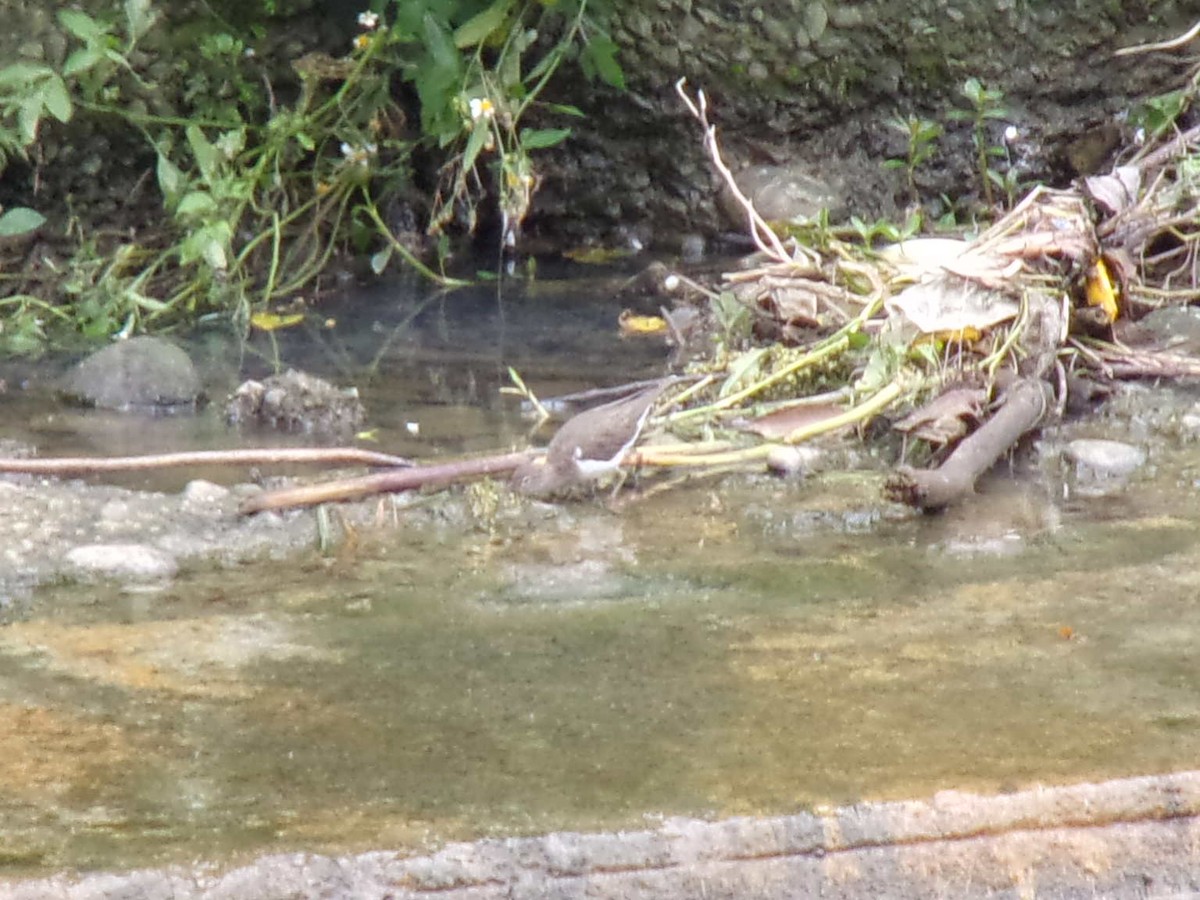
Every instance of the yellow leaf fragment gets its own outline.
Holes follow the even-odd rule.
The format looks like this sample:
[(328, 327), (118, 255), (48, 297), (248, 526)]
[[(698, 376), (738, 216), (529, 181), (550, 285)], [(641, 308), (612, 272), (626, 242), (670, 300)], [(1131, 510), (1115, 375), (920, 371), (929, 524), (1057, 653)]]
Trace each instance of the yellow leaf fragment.
[(304, 315), (299, 313), (287, 314), (281, 314), (269, 312), (258, 312), (251, 316), (250, 322), (253, 327), (263, 331), (270, 332), (295, 326), (304, 321)]
[(667, 332), (667, 325), (664, 319), (659, 316), (638, 315), (627, 309), (620, 314), (618, 321), (620, 332), (623, 336), (637, 336), (661, 334)]
[(1109, 323), (1115, 321), (1119, 316), (1118, 294), (1110, 276), (1106, 262), (1102, 257), (1098, 257), (1088, 270), (1085, 279), (1085, 293), (1088, 305), (1101, 308), (1105, 314)]

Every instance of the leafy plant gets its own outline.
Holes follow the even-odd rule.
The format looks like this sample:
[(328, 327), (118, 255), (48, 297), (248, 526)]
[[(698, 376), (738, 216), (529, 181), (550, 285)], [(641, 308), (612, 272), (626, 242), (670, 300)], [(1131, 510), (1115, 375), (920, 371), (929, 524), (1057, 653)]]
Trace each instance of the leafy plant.
[[(555, 146), (570, 137), (570, 127), (533, 129), (523, 124), (536, 105), (547, 112), (574, 117), (583, 115), (575, 106), (543, 103), (538, 99), (561, 64), (576, 55), (585, 74), (623, 87), (623, 76), (615, 58), (615, 47), (586, 0), (540, 3), (494, 0), (464, 19), (452, 19), (447, 5), (437, 0), (396, 0), (392, 39), (410, 45), (420, 43), (421, 51), (401, 68), (420, 96), (422, 130), (452, 155), (443, 169), (430, 226), (436, 234), (456, 215), (474, 226), (477, 203), (487, 184), (476, 168), (481, 161), (490, 160), (491, 182), (497, 191), (505, 243), (511, 243), (528, 210), (538, 178), (531, 153)], [(553, 42), (540, 37), (557, 32)]]
[(923, 216), (918, 212), (908, 216), (903, 223), (897, 224), (885, 219), (880, 219), (870, 223), (865, 222), (856, 216), (851, 216), (850, 225), (865, 245), (870, 246), (880, 239), (893, 243), (903, 242), (919, 232), (922, 224)]
[(995, 202), (993, 187), (998, 178), (1003, 182), (1003, 176), (995, 172), (992, 165), (993, 159), (1006, 157), (1006, 150), (1003, 146), (990, 143), (988, 132), (989, 123), (1006, 118), (1009, 113), (1002, 104), (1004, 93), (997, 89), (988, 89), (974, 76), (964, 82), (960, 92), (971, 105), (971, 110), (952, 110), (948, 115), (953, 120), (971, 122), (972, 140), (976, 153), (977, 174), (981, 183), (986, 203), (989, 208), (993, 207)]
[(904, 135), (907, 141), (907, 150), (905, 158), (893, 158), (884, 161), (883, 166), (889, 169), (904, 169), (909, 192), (913, 202), (919, 202), (919, 195), (915, 181), (915, 173), (933, 154), (937, 141), (945, 131), (940, 123), (910, 115), (904, 118), (896, 117), (887, 120), (888, 126)]
[[(0, 160), (28, 152), (46, 115), (67, 122), (77, 108), (122, 122), (144, 135), (152, 151), (168, 227), (151, 237), (151, 247), (132, 242), (103, 250), (86, 235), (61, 281), (78, 329), (89, 335), (141, 330), (220, 308), (248, 323), (251, 308), (294, 294), (315, 279), (339, 246), (366, 252), (385, 242), (372, 261), (381, 270), (395, 252), (433, 279), (447, 280), (428, 269), (392, 233), (380, 208), (411, 193), (410, 157), (419, 143), (446, 158), (429, 228), (443, 254), (449, 249), (444, 232), (452, 218), (472, 229), (481, 197), (494, 191), (509, 240), (525, 216), (539, 176), (532, 155), (568, 138), (569, 127), (530, 127), (533, 109), (557, 116), (580, 116), (573, 106), (544, 103), (540, 97), (562, 63), (574, 59), (587, 74), (620, 86), (623, 79), (596, 3), (590, 0), (374, 0), (375, 11), (359, 14), (360, 32), (342, 58), (315, 53), (292, 62), (303, 88), (293, 102), (284, 104), (253, 70), (245, 40), (219, 28), (198, 37), (170, 68), (178, 87), (171, 96), (186, 115), (153, 115), (131, 97), (146, 95), (129, 53), (157, 20), (149, 0), (124, 0), (124, 19), (111, 22), (77, 10), (62, 10), (57, 21), (74, 45), (61, 70), (19, 63), (0, 69)], [(41, 213), (21, 207), (0, 217), (0, 230), (17, 234), (41, 226)], [(393, 91), (398, 79), (410, 83), (419, 103), (420, 132), (406, 127), (406, 114)], [(35, 337), (38, 331), (27, 324), (20, 333)]]
[(1149, 98), (1131, 113), (1130, 120), (1132, 124), (1143, 129), (1147, 138), (1156, 138), (1172, 128), (1190, 105), (1195, 92), (1194, 86), (1171, 91)]

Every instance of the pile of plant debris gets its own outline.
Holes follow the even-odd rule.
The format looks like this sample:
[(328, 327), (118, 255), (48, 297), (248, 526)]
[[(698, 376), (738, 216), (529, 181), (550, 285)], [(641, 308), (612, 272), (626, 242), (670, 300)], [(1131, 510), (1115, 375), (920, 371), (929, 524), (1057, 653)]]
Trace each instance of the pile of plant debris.
[(676, 434), (700, 439), (733, 429), (755, 433), (763, 440), (748, 449), (693, 439), (685, 448), (644, 448), (639, 461), (659, 465), (717, 466), (744, 462), (887, 413), (906, 440), (927, 447), (936, 469), (897, 468), (886, 484), (887, 496), (923, 509), (944, 508), (972, 490), (975, 480), (1028, 432), (1061, 416), (1066, 406), (1116, 378), (1200, 376), (1200, 359), (1159, 346), (1138, 345), (1132, 323), (1166, 304), (1188, 304), (1200, 299), (1197, 251), (1200, 229), (1200, 127), (1163, 129), (1105, 175), (1090, 176), (1066, 191), (1034, 187), (1014, 208), (975, 238), (916, 238), (876, 249), (848, 242), (827, 231), (817, 249), (779, 236), (741, 194), (723, 162), (702, 92), (691, 99), (680, 82), (680, 94), (702, 126), (712, 161), (744, 208), (758, 252), (745, 270), (727, 274), (708, 295), (708, 320), (698, 325), (665, 311), (668, 328), (720, 330), (733, 311), (752, 317), (752, 333), (771, 338), (768, 344), (717, 342), (718, 355), (689, 364), (708, 375), (679, 398), (692, 404), (667, 418)]
[[(1088, 177), (1069, 189), (1033, 188), (995, 223), (974, 237), (920, 237), (876, 248), (822, 225), (804, 242), (765, 222), (740, 190), (722, 158), (702, 91), (692, 98), (681, 81), (678, 93), (704, 128), (704, 141), (715, 168), (743, 208), (758, 252), (710, 288), (681, 275), (667, 273), (663, 285), (678, 301), (660, 317), (622, 316), (625, 332), (664, 330), (677, 348), (672, 367), (686, 372), (659, 401), (663, 422), (679, 441), (642, 446), (626, 463), (707, 472), (764, 463), (783, 470), (797, 462), (796, 444), (882, 420), (904, 436), (903, 458), (924, 458), (933, 468), (898, 466), (884, 485), (887, 497), (927, 511), (947, 507), (971, 492), (977, 478), (1029, 433), (1096, 395), (1115, 378), (1200, 376), (1200, 360), (1163, 347), (1135, 343), (1133, 323), (1153, 309), (1199, 300), (1197, 245), (1200, 241), (1200, 124), (1180, 130), (1181, 117), (1147, 139), (1107, 174)], [(374, 475), (277, 497), (257, 497), (247, 512), (502, 474), (530, 457), (523, 453)], [(514, 372), (518, 393), (529, 393)]]

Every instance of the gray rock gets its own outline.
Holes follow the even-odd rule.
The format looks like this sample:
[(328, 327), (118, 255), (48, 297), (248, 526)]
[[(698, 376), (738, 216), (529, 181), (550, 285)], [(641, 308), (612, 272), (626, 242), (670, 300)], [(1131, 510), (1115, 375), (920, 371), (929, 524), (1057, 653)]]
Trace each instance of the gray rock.
[(181, 495), (182, 505), (185, 510), (193, 512), (202, 512), (220, 508), (231, 495), (230, 488), (197, 478), (186, 485)]
[(1074, 465), (1074, 473), (1078, 488), (1085, 493), (1102, 494), (1109, 490), (1121, 487), (1130, 476), (1146, 462), (1146, 452), (1132, 445), (1110, 440), (1081, 439), (1072, 441), (1065, 447), (1065, 455)]
[(177, 570), (176, 558), (158, 549), (144, 544), (89, 544), (77, 546), (67, 552), (66, 561), (82, 573), (131, 581), (151, 581), (173, 577)]
[[(759, 165), (746, 168), (735, 175), (735, 180), (742, 192), (754, 205), (759, 214), (769, 222), (806, 220), (815, 217), (825, 208), (835, 221), (844, 214), (847, 207), (843, 185), (833, 176), (818, 172), (805, 162), (784, 165)], [(747, 213), (727, 189), (723, 188), (719, 197), (723, 210), (732, 222), (744, 227)]]
[(69, 399), (83, 405), (118, 410), (160, 410), (194, 405), (202, 395), (200, 379), (191, 360), (184, 350), (159, 337), (141, 336), (112, 344), (88, 356), (66, 375), (61, 385), (61, 391)]

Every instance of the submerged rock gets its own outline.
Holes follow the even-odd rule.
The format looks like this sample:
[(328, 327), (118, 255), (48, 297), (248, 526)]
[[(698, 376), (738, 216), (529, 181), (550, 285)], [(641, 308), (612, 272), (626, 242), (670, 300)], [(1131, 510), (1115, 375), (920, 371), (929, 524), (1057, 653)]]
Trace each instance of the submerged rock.
[(1109, 440), (1082, 439), (1071, 441), (1065, 448), (1066, 458), (1073, 463), (1077, 489), (1089, 494), (1102, 494), (1123, 486), (1131, 475), (1146, 462), (1146, 454), (1144, 450), (1129, 444)]
[(66, 561), (81, 573), (130, 581), (154, 581), (173, 577), (177, 571), (178, 565), (174, 557), (157, 548), (144, 544), (87, 544), (72, 548), (66, 555)]

